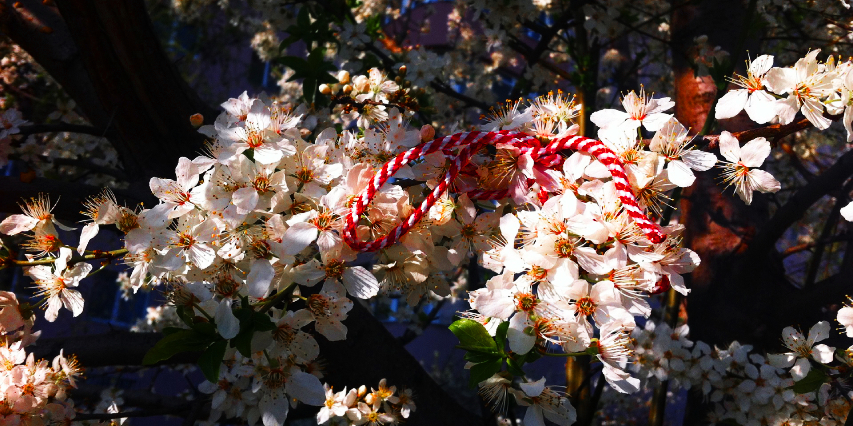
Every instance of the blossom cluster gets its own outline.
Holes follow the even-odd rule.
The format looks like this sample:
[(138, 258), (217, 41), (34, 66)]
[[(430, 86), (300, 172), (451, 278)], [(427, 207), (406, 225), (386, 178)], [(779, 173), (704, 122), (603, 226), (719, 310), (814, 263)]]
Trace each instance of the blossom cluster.
[[(719, 423), (734, 421), (741, 425), (814, 423), (828, 426), (843, 425), (850, 409), (850, 393), (839, 386), (840, 381), (827, 379), (823, 371), (840, 371), (850, 366), (850, 357), (841, 351), (837, 356), (833, 348), (817, 343), (829, 337), (830, 325), (826, 321), (815, 324), (806, 336), (790, 326), (782, 331), (782, 341), (790, 353), (761, 355), (755, 352), (751, 346), (733, 342), (726, 348), (712, 347), (702, 341), (694, 342), (688, 339), (689, 329), (686, 324), (672, 329), (665, 323), (649, 322), (642, 328), (636, 328), (632, 334), (635, 345), (636, 360), (630, 367), (646, 385), (667, 381), (682, 389), (697, 389), (707, 401), (714, 403), (710, 420)], [(836, 361), (844, 368), (829, 365)]]
[(388, 386), (383, 378), (376, 389), (371, 388), (369, 393), (364, 385), (349, 390), (345, 388), (337, 393), (329, 386), (325, 384), (326, 394), (325, 403), (317, 415), (316, 419), (318, 424), (342, 425), (377, 425), (394, 425), (405, 421), (416, 408), (411, 389), (406, 389), (398, 393), (395, 386)]
[(32, 425), (46, 425), (64, 422), (74, 418), (73, 402), (67, 398), (67, 390), (76, 386), (76, 381), (82, 373), (82, 369), (74, 356), (67, 357), (61, 352), (51, 362), (43, 359), (37, 361), (32, 353), (28, 353), (27, 348), (38, 339), (40, 332), (32, 333), (32, 327), (35, 319), (30, 308), (19, 303), (14, 293), (3, 291), (0, 294), (0, 390), (0, 424), (9, 425), (27, 424)]

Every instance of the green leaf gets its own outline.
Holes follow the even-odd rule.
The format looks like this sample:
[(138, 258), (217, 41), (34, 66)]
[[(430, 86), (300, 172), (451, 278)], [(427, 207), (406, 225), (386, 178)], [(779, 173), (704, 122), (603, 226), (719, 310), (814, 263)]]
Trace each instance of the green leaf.
[(498, 360), (481, 363), (471, 367), (470, 372), (469, 386), (472, 388), (476, 388), (479, 383), (491, 377), (500, 371), (503, 363), (502, 359), (498, 359)]
[(170, 358), (176, 354), (189, 351), (202, 351), (214, 340), (209, 337), (201, 334), (194, 330), (182, 330), (169, 334), (155, 344), (146, 354), (143, 360), (143, 365), (151, 365)]
[(269, 315), (259, 312), (255, 312), (253, 315), (253, 329), (257, 331), (269, 331), (273, 330), (277, 328), (276, 324), (272, 321)]
[(218, 332), (215, 325), (209, 322), (197, 322), (190, 327), (201, 334), (216, 339), (218, 336)]
[(184, 306), (178, 306), (176, 309), (177, 314), (179, 317), (187, 326), (192, 327), (194, 323), (193, 319), (194, 313), (193, 308)]
[(212, 383), (216, 383), (218, 381), (220, 370), (220, 366), (224, 357), (228, 342), (224, 340), (220, 340), (211, 344), (199, 357), (198, 364), (204, 375), (207, 380)]
[(468, 319), (461, 319), (456, 321), (449, 326), (450, 331), (459, 339), (460, 343), (459, 347), (466, 350), (496, 354), (500, 353), (493, 339), (483, 325), (476, 321)]
[(502, 351), (506, 348), (506, 338), (508, 330), (509, 325), (509, 321), (503, 321), (498, 327), (496, 331), (495, 339), (497, 343), (498, 349)]
[(514, 358), (507, 358), (507, 367), (509, 372), (515, 376), (524, 377), (525, 373), (522, 368), (524, 361), (524, 357), (518, 357)]
[(827, 382), (828, 376), (823, 371), (815, 368), (812, 368), (808, 374), (802, 379), (795, 382), (792, 388), (797, 394), (802, 394), (817, 391), (823, 383)]

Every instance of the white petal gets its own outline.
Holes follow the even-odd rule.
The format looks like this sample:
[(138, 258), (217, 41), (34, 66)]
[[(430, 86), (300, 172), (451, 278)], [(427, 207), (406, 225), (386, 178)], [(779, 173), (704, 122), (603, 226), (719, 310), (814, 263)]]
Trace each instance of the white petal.
[(658, 113), (654, 113), (646, 116), (646, 118), (642, 120), (643, 125), (647, 130), (652, 131), (657, 131), (673, 116), (669, 114)]
[(526, 315), (522, 313), (516, 313), (510, 320), (510, 324), (507, 333), (507, 341), (508, 339), (510, 349), (517, 354), (526, 354), (532, 349), (536, 341), (536, 337), (535, 334), (529, 334), (525, 332), (526, 328), (532, 325)]
[(833, 361), (834, 357), (834, 348), (828, 346), (824, 344), (819, 344), (812, 347), (811, 354), (816, 361), (823, 364), (827, 364)]
[(87, 246), (91, 239), (95, 237), (98, 233), (99, 229), (99, 225), (95, 222), (91, 222), (84, 226), (81, 232), (80, 238), (77, 250), (78, 254), (82, 255), (85, 251)]
[(792, 377), (796, 382), (802, 379), (809, 373), (811, 366), (809, 360), (804, 358), (801, 358), (796, 361), (794, 365), (790, 371)]
[(781, 185), (779, 181), (774, 178), (770, 173), (759, 169), (753, 169), (748, 172), (749, 178), (754, 183), (754, 188), (764, 193), (774, 193), (781, 189)]
[(60, 292), (60, 296), (63, 300), (62, 301), (63, 305), (68, 309), (72, 311), (73, 316), (75, 317), (79, 316), (82, 312), (84, 307), (84, 300), (80, 292), (76, 290), (66, 288)]
[(754, 167), (760, 167), (768, 156), (771, 150), (770, 143), (763, 136), (750, 141), (742, 146), (740, 149), (741, 160), (744, 165), (751, 168)]
[(718, 102), (715, 108), (715, 119), (725, 119), (733, 117), (742, 111), (747, 103), (749, 95), (749, 90), (741, 89), (739, 90), (732, 90), (725, 94)]
[(764, 91), (756, 91), (751, 94), (744, 108), (751, 120), (762, 125), (771, 121), (777, 114), (777, 105), (773, 96)]
[(244, 188), (240, 188), (232, 194), (232, 203), (236, 206), (238, 214), (245, 215), (254, 210), (258, 202), (259, 198), (258, 194), (254, 187), (248, 187)]
[(297, 371), (290, 376), (286, 383), (286, 392), (291, 396), (308, 405), (320, 406), (324, 404), (325, 400), (325, 391), (323, 385), (316, 376), (301, 371)]
[(808, 98), (803, 101), (801, 111), (804, 115), (817, 129), (822, 130), (827, 129), (833, 121), (823, 116), (824, 109), (822, 104), (818, 101), (812, 98)]
[(519, 383), (519, 386), (526, 395), (530, 397), (538, 397), (544, 391), (546, 380), (544, 376), (542, 378), (534, 382), (529, 382)]
[(774, 58), (772, 55), (761, 55), (752, 61), (749, 66), (749, 72), (755, 76), (760, 76), (764, 74), (769, 71), (773, 64)]
[(342, 279), (348, 293), (353, 296), (362, 299), (368, 299), (376, 295), (379, 289), (379, 283), (375, 276), (364, 268), (360, 266), (345, 268)]
[(239, 321), (235, 316), (231, 308), (230, 300), (222, 300), (216, 308), (214, 319), (217, 327), (217, 330), (222, 337), (226, 339), (231, 339), (237, 336), (240, 328)]
[(829, 322), (825, 321), (820, 321), (811, 327), (808, 333), (807, 342), (808, 346), (813, 346), (817, 342), (819, 342), (829, 338), (831, 328)]
[(297, 254), (303, 250), (312, 242), (317, 239), (319, 231), (313, 224), (302, 222), (297, 222), (287, 229), (282, 238), (286, 253), (289, 255), (293, 255)]
[(680, 187), (689, 187), (695, 182), (695, 176), (690, 167), (688, 167), (683, 161), (675, 160), (670, 162), (667, 169), (669, 171), (667, 176), (672, 183)]
[(201, 243), (195, 243), (189, 249), (187, 254), (190, 262), (191, 262), (201, 269), (204, 269), (211, 265), (216, 259), (216, 252), (212, 248), (205, 244)]
[(612, 109), (605, 109), (594, 112), (590, 117), (590, 120), (600, 128), (607, 128), (613, 126), (617, 126), (621, 124), (630, 117), (628, 113)]
[(848, 221), (853, 221), (853, 202), (849, 203), (845, 206), (845, 207), (840, 210), (841, 215)]
[(33, 229), (38, 224), (38, 220), (26, 215), (16, 214), (17, 215), (12, 215), (0, 222), (0, 233), (8, 235), (13, 235)]
[(731, 133), (724, 131), (720, 133), (719, 144), (720, 154), (729, 162), (736, 163), (740, 161), (741, 151), (739, 142)]
[(275, 275), (275, 272), (273, 267), (267, 259), (257, 259), (252, 262), (249, 273), (247, 277), (246, 282), (249, 291), (249, 295), (255, 298), (261, 298), (265, 296), (269, 290), (269, 287)]
[(680, 159), (692, 169), (698, 171), (707, 171), (717, 163), (717, 157), (712, 153), (694, 149), (683, 152)]

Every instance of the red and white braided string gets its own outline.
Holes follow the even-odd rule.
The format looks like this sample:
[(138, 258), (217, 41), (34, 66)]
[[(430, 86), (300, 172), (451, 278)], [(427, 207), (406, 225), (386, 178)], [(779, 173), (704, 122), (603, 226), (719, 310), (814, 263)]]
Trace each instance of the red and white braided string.
[[(552, 140), (546, 147), (534, 148), (528, 144), (535, 139), (529, 135), (512, 131), (484, 132), (475, 131), (459, 133), (426, 142), (399, 154), (376, 172), (371, 182), (354, 200), (346, 218), (346, 225), (343, 231), (343, 239), (354, 250), (363, 252), (374, 251), (393, 245), (423, 218), (436, 202), (447, 190), (471, 157), (484, 146), (508, 143), (521, 145), (523, 151), (528, 151), (535, 161), (548, 167), (557, 166), (563, 158), (556, 154), (563, 150), (575, 150), (587, 152), (607, 167), (613, 179), (620, 200), (627, 213), (650, 240), (656, 243), (662, 242), (666, 237), (658, 225), (651, 222), (640, 208), (632, 191), (620, 159), (600, 141), (580, 136), (569, 136)], [(357, 222), (377, 192), (399, 169), (411, 161), (437, 151), (449, 152), (455, 148), (460, 148), (458, 154), (452, 157), (450, 166), (441, 180), (416, 210), (404, 221), (384, 236), (372, 241), (359, 241), (356, 235)], [(468, 193), (472, 199), (499, 199), (507, 196), (507, 190), (487, 191), (477, 190)]]

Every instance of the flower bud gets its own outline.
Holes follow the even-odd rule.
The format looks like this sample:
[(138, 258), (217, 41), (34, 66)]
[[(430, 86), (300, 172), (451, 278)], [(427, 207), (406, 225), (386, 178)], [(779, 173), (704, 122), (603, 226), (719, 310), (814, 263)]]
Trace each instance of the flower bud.
[(345, 84), (350, 82), (350, 75), (348, 71), (342, 70), (338, 73), (337, 77), (340, 84)]
[(400, 76), (405, 76), (407, 71), (407, 67), (404, 65), (403, 65), (399, 67), (398, 72)]
[(360, 399), (362, 397), (367, 393), (367, 389), (365, 385), (361, 385), (358, 389), (358, 395)]
[(349, 95), (353, 90), (353, 86), (349, 84), (346, 84), (343, 88), (342, 90), (344, 95)]
[(319, 92), (324, 95), (330, 95), (332, 91), (330, 87), (326, 84), (321, 84), (319, 87)]
[(422, 142), (425, 142), (434, 139), (435, 135), (435, 131), (434, 127), (429, 124), (426, 124), (421, 127), (420, 132), (420, 138)]
[(366, 92), (369, 88), (369, 78), (363, 75), (357, 75), (353, 80), (354, 89), (360, 92)]
[(190, 122), (192, 126), (196, 128), (200, 127), (203, 123), (204, 119), (202, 114), (198, 113), (197, 113), (190, 116)]

